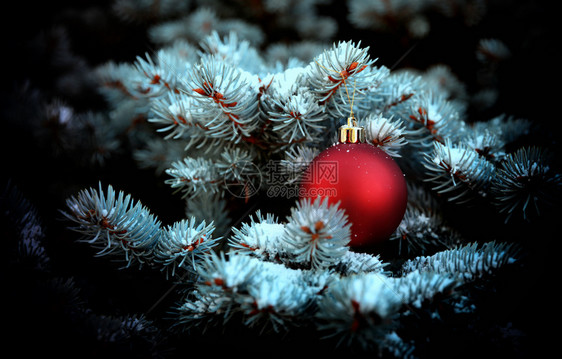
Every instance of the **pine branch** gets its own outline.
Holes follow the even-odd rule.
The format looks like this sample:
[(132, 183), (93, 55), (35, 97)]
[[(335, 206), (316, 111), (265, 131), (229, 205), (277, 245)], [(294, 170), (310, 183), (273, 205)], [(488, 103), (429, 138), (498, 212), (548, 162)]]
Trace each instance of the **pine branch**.
[(255, 214), (255, 219), (252, 215), (249, 223), (243, 223), (241, 228), (232, 228), (233, 235), (229, 240), (230, 248), (234, 253), (247, 254), (258, 258), (265, 261), (271, 261), (279, 263), (287, 262), (294, 259), (292, 254), (286, 243), (282, 238), (285, 235), (286, 225), (278, 222), (277, 218), (270, 214), (263, 216), (259, 210)]
[(309, 200), (299, 201), (296, 207), (292, 209), (286, 230), (286, 235), (283, 239), (288, 245), (296, 261), (306, 265), (310, 264), (314, 268), (325, 268), (334, 264), (346, 253), (348, 244), (350, 240), (350, 225), (343, 210), (339, 210), (338, 205), (328, 205), (328, 198), (323, 199), (319, 197), (313, 202)]
[(213, 193), (218, 192), (222, 179), (219, 175), (216, 166), (214, 162), (205, 159), (201, 157), (195, 158), (186, 157), (182, 161), (174, 162), (165, 172), (173, 178), (165, 180), (165, 183), (169, 184), (172, 188), (176, 188), (184, 193), (184, 197), (192, 195), (198, 191), (203, 191)]
[[(138, 132), (137, 143), (146, 147), (134, 154), (140, 163), (166, 169), (166, 183), (186, 197), (186, 218), (165, 227), (139, 202), (112, 189), (83, 191), (66, 202), (71, 213), (64, 214), (102, 255), (113, 253), (125, 258), (127, 266), (139, 262), (164, 271), (173, 278), (183, 271), (196, 274), (183, 283), (190, 285), (177, 309), (177, 326), (196, 331), (238, 320), (241, 325), (281, 333), (299, 325), (309, 325), (348, 344), (411, 356), (414, 344), (397, 335), (402, 315), (417, 313), (451, 295), (458, 285), (475, 281), (517, 259), (516, 245), (489, 243), (479, 247), (474, 243), (463, 246), (454, 228), (444, 223), (434, 200), (423, 190), (411, 192), (406, 215), (391, 239), (399, 241), (399, 255), (418, 256), (407, 261), (394, 279), (384, 268), (388, 265), (374, 253), (358, 253), (349, 248), (350, 225), (343, 209), (322, 199), (298, 201), (283, 223), (274, 214), (257, 212), (246, 223), (231, 228), (227, 208), (229, 198), (250, 198), (251, 185), (261, 179), (262, 169), (285, 177), (275, 185), (297, 186), (301, 174), (317, 154), (334, 140), (325, 134), (336, 128), (338, 119), (356, 114), (370, 142), (404, 165), (412, 179), (424, 179), (441, 198), (457, 203), (494, 196), (500, 209), (509, 214), (522, 211), (524, 215), (534, 206), (547, 199), (545, 185), (560, 186), (560, 176), (553, 173), (537, 150), (522, 150), (511, 156), (504, 153), (509, 142), (529, 129), (526, 122), (497, 117), (486, 123), (467, 124), (467, 91), (447, 66), (435, 66), (422, 73), (414, 70), (391, 71), (384, 66), (375, 67), (368, 50), (352, 42), (340, 42), (320, 54), (302, 52), (298, 59), (291, 57), (298, 50), (272, 46), (265, 57), (252, 43), (233, 33), (221, 38), (221, 31), (208, 32), (203, 23), (224, 24), (213, 10), (199, 10), (172, 23), (152, 28), (151, 35), (158, 43), (170, 43), (178, 38), (200, 39), (200, 50), (181, 40), (129, 65), (109, 64), (99, 70), (103, 91), (113, 109), (112, 118), (118, 128), (128, 128), (137, 116), (150, 121), (163, 136), (161, 142), (149, 142), (150, 134)], [(425, 20), (412, 10), (404, 19), (410, 28), (422, 37)], [(215, 231), (229, 238), (226, 250), (216, 250), (222, 237), (212, 237)], [(275, 8), (280, 14), (290, 13), (293, 6), (286, 3), (287, 9)], [(352, 2), (355, 10), (368, 7), (366, 3)], [(167, 153), (163, 143), (178, 145)], [(262, 4), (272, 12), (273, 1)], [(240, 193), (232, 192), (235, 185), (243, 187)], [(514, 131), (504, 128), (516, 124)], [(111, 131), (103, 135), (110, 141)]]
[(519, 212), (526, 221), (530, 215), (540, 215), (540, 207), (552, 207), (561, 194), (562, 182), (562, 175), (550, 167), (548, 163), (548, 152), (542, 148), (534, 147), (523, 147), (512, 153), (508, 154), (500, 164), (493, 180), (491, 190), (495, 197), (494, 202), (500, 212), (506, 214), (506, 222)]
[(486, 191), (492, 178), (494, 166), (483, 158), (479, 157), (477, 152), (468, 148), (463, 144), (454, 145), (447, 139), (444, 144), (437, 141), (433, 143), (433, 152), (430, 154), (426, 154), (424, 165), (427, 168), (429, 177), (425, 180), (434, 183), (433, 191), (434, 190), (441, 194), (446, 194), (449, 201), (458, 202), (462, 203), (475, 197), (482, 191)]
[(411, 139), (422, 143), (430, 141), (442, 142), (451, 135), (455, 135), (462, 130), (463, 123), (459, 117), (459, 109), (455, 107), (453, 102), (447, 100), (441, 92), (427, 91), (419, 94), (413, 100), (407, 116), (412, 126), (412, 130), (417, 130), (416, 132), (410, 131), (416, 136)]
[(36, 270), (45, 271), (50, 268), (50, 259), (45, 244), (46, 236), (42, 221), (36, 208), (20, 191), (18, 188), (9, 181), (0, 195), (0, 209), (16, 232), (18, 238), (15, 248), (16, 256), (15, 261)]
[(351, 42), (340, 42), (330, 50), (325, 51), (319, 56), (307, 68), (307, 85), (312, 88), (318, 102), (327, 106), (326, 110), (331, 118), (348, 117), (351, 104), (351, 97), (355, 98), (354, 103), (360, 106), (361, 99), (368, 89), (376, 88), (384, 78), (388, 75), (389, 71), (386, 67), (375, 68), (373, 65), (376, 60), (370, 60), (367, 47), (363, 49)]
[(251, 83), (246, 73), (222, 61), (214, 55), (204, 59), (189, 72), (189, 79), (186, 85), (189, 94), (197, 103), (198, 111), (192, 112), (200, 122), (204, 123), (209, 130), (209, 136), (228, 139), (236, 143), (240, 141), (243, 137), (248, 138), (258, 125), (257, 86)]
[(367, 141), (382, 150), (390, 156), (395, 157), (400, 157), (400, 149), (407, 144), (405, 126), (403, 126), (401, 122), (386, 118), (381, 115), (376, 116), (370, 115), (357, 122), (359, 126), (364, 127)]
[(452, 275), (457, 277), (464, 282), (470, 282), (489, 274), (505, 265), (514, 263), (517, 259), (519, 248), (516, 244), (488, 242), (480, 246), (476, 243), (471, 243), (460, 247), (439, 252), (431, 256), (425, 257), (418, 257), (412, 260), (408, 260), (402, 267), (402, 273), (407, 274), (415, 271), (426, 272), (432, 272)]
[(220, 238), (212, 238), (214, 227), (212, 223), (207, 225), (204, 221), (196, 224), (195, 219), (180, 221), (163, 229), (160, 221), (145, 207), (139, 202), (135, 202), (130, 195), (126, 195), (122, 192), (116, 193), (110, 185), (105, 193), (100, 184), (98, 190), (91, 188), (67, 199), (67, 206), (70, 212), (63, 212), (64, 216), (76, 226), (70, 228), (84, 236), (83, 241), (88, 243), (98, 250), (97, 255), (102, 256), (112, 254), (118, 256), (127, 263), (126, 267), (136, 264), (141, 266), (145, 264), (151, 267), (158, 267), (174, 275), (181, 268), (191, 271), (195, 263), (201, 259), (204, 253), (208, 253), (212, 247), (216, 246)]
[(243, 323), (250, 327), (261, 326), (263, 331), (267, 326), (276, 331), (285, 330), (307, 319), (305, 313), (310, 303), (315, 297), (317, 292), (324, 286), (323, 281), (318, 281), (319, 277), (315, 276), (316, 280), (298, 270), (289, 269), (280, 264), (262, 261), (257, 258), (242, 254), (231, 255), (227, 258), (225, 253), (209, 255), (198, 269), (199, 279), (196, 285), (196, 295), (192, 298), (186, 298), (186, 302), (179, 308), (180, 321), (189, 328), (203, 324), (199, 321), (208, 319), (209, 313), (214, 320), (222, 316), (222, 322), (226, 323), (238, 314), (242, 316)]
[(199, 261), (214, 248), (221, 237), (213, 238), (212, 234), (215, 228), (212, 222), (208, 225), (203, 221), (197, 224), (196, 219), (193, 217), (188, 220), (181, 220), (166, 228), (163, 233), (164, 238), (158, 241), (154, 249), (154, 261), (161, 264), (174, 277), (178, 268), (185, 267), (188, 262), (195, 270), (195, 264)]
[(100, 182), (98, 191), (94, 189), (84, 190), (67, 200), (67, 206), (70, 212), (63, 212), (66, 218), (76, 224), (72, 229), (84, 235), (85, 240), (98, 250), (98, 255), (104, 255), (115, 253), (124, 256), (128, 266), (135, 262), (142, 265), (151, 254), (154, 247), (161, 235), (160, 222), (139, 202), (135, 203), (129, 194), (125, 196), (123, 192), (116, 193), (111, 186), (108, 186), (106, 194), (103, 190)]
[(458, 243), (460, 239), (453, 229), (447, 227), (440, 216), (438, 214), (427, 211), (427, 209), (419, 209), (409, 204), (402, 220), (390, 239), (398, 241), (398, 255), (423, 255), (432, 250), (452, 247)]

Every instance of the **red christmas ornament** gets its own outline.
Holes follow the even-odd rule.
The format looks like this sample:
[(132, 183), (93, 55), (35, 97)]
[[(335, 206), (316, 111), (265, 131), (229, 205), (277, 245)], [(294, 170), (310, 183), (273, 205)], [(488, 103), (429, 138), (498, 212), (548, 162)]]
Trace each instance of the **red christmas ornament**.
[(339, 134), (339, 143), (327, 149), (315, 158), (303, 175), (301, 183), (301, 198), (329, 197), (328, 202), (332, 204), (340, 202), (340, 208), (344, 209), (351, 224), (351, 247), (365, 247), (385, 241), (393, 233), (400, 223), (405, 213), (407, 201), (407, 188), (403, 173), (394, 160), (382, 150), (368, 143), (364, 143), (364, 131), (350, 118), (347, 126), (341, 126)]

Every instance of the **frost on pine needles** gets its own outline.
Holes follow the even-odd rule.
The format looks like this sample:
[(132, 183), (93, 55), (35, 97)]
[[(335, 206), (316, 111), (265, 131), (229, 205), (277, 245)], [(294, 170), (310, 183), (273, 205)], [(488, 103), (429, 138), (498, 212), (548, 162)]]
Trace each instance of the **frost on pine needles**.
[(292, 209), (290, 218), (288, 220), (287, 229), (287, 234), (284, 239), (292, 249), (292, 252), (295, 256), (295, 260), (301, 263), (310, 265), (314, 268), (325, 268), (334, 264), (346, 253), (348, 249), (347, 245), (350, 240), (350, 230), (351, 224), (348, 223), (347, 218), (343, 210), (339, 209), (338, 205), (330, 205), (327, 198), (319, 197), (313, 201), (307, 199), (298, 202), (296, 207)]
[(388, 74), (388, 69), (384, 67), (376, 68), (372, 65), (377, 61), (370, 59), (367, 48), (362, 48), (351, 42), (340, 42), (330, 50), (325, 51), (309, 65), (307, 81), (319, 103), (326, 104), (328, 113), (333, 117), (347, 117), (350, 107), (351, 91), (355, 91), (355, 98), (358, 104), (369, 88), (376, 87)]
[(305, 314), (311, 302), (315, 298), (318, 288), (308, 285), (307, 277), (300, 270), (290, 269), (280, 264), (262, 261), (258, 258), (249, 256), (245, 254), (231, 254), (227, 256), (222, 252), (220, 255), (212, 254), (198, 267), (199, 280), (196, 284), (196, 297), (186, 297), (186, 301), (179, 309), (180, 320), (188, 327), (202, 325), (201, 319), (209, 320), (209, 313), (212, 317), (219, 315), (226, 322), (236, 315), (240, 315), (244, 323), (250, 327), (261, 326), (263, 330), (269, 327), (276, 331), (284, 330), (308, 318)]
[(284, 240), (285, 230), (286, 224), (280, 223), (272, 214), (268, 214), (264, 217), (259, 210), (255, 218), (251, 217), (249, 223), (243, 223), (241, 228), (232, 227), (233, 235), (229, 240), (231, 250), (240, 253), (246, 253), (267, 261), (280, 261), (287, 258), (288, 254), (288, 249)]
[(257, 92), (252, 90), (251, 85), (242, 75), (242, 71), (235, 67), (222, 61), (213, 55), (204, 59), (190, 71), (186, 86), (189, 90), (188, 92), (199, 105), (196, 111), (192, 112), (193, 116), (201, 121), (205, 121), (205, 126), (212, 137), (227, 139), (236, 142), (240, 141), (241, 137), (249, 137), (258, 124)]
[(444, 226), (440, 217), (436, 214), (422, 210), (408, 204), (406, 211), (402, 220), (398, 227), (393, 234), (390, 239), (398, 241), (398, 251), (400, 255), (413, 254), (422, 254), (431, 249), (442, 247), (447, 245), (447, 234), (449, 229)]
[(441, 141), (452, 134), (458, 133), (459, 127), (463, 125), (459, 117), (459, 111), (450, 100), (449, 102), (443, 93), (432, 91), (425, 91), (414, 98), (410, 108), (408, 117), (410, 121), (411, 130), (416, 130), (416, 132), (410, 132), (416, 136), (410, 136), (410, 141), (415, 141), (423, 144), (429, 141)]
[(210, 253), (211, 249), (216, 245), (220, 238), (213, 238), (212, 234), (214, 227), (212, 223), (207, 225), (204, 221), (197, 224), (194, 216), (188, 220), (181, 220), (166, 228), (163, 232), (165, 239), (158, 242), (154, 250), (155, 262), (161, 262), (173, 277), (177, 269), (188, 263), (194, 267), (196, 262), (202, 259), (206, 254)]
[(126, 195), (122, 192), (116, 193), (110, 185), (105, 193), (99, 184), (99, 190), (92, 189), (81, 191), (78, 195), (67, 200), (67, 205), (70, 211), (63, 214), (77, 225), (74, 229), (85, 235), (85, 240), (99, 249), (98, 255), (114, 253), (124, 254), (128, 266), (133, 262), (137, 261), (142, 264), (151, 253), (161, 234), (160, 222), (139, 202), (135, 203), (130, 195)]
[(456, 145), (447, 139), (444, 144), (434, 140), (433, 152), (427, 155), (424, 163), (429, 173), (427, 180), (434, 184), (433, 190), (439, 193), (456, 192), (447, 198), (451, 201), (456, 201), (460, 202), (474, 197), (474, 194), (469, 195), (469, 191), (476, 193), (489, 185), (494, 168), (491, 164), (484, 159), (478, 156), (477, 152), (461, 144)]
[(202, 191), (214, 193), (218, 191), (221, 179), (216, 168), (215, 163), (202, 157), (194, 158), (187, 157), (180, 161), (175, 162), (165, 171), (171, 178), (165, 181), (170, 186), (184, 193), (184, 196), (194, 195), (198, 191)]
[(62, 212), (65, 216), (76, 224), (74, 230), (84, 235), (84, 240), (97, 249), (100, 256), (111, 254), (123, 257), (129, 266), (134, 263), (145, 264), (165, 270), (174, 276), (178, 268), (182, 267), (189, 270), (193, 270), (194, 263), (199, 260), (215, 246), (220, 238), (212, 238), (214, 226), (203, 221), (197, 224), (195, 218), (180, 221), (163, 229), (160, 221), (153, 215), (139, 202), (135, 202), (130, 195), (126, 195), (121, 191), (117, 194), (112, 186), (108, 186), (107, 191), (103, 190), (100, 183), (99, 190), (91, 189), (81, 191), (78, 195), (67, 200), (67, 206), (70, 212)]
[(400, 148), (407, 144), (405, 136), (405, 126), (402, 125), (401, 122), (385, 118), (380, 114), (378, 115), (370, 115), (359, 121), (358, 125), (364, 127), (367, 141), (385, 152), (390, 156), (395, 157), (400, 157)]
[[(276, 160), (279, 186), (296, 186), (304, 170), (333, 138), (326, 134), (356, 110), (369, 142), (397, 159), (410, 180), (419, 174), (438, 196), (455, 204), (491, 196), (502, 212), (524, 214), (548, 199), (545, 189), (560, 185), (560, 176), (553, 173), (539, 150), (529, 149), (506, 155), (506, 144), (528, 131), (528, 123), (499, 117), (485, 123), (465, 124), (464, 91), (445, 68), (435, 68), (425, 73), (407, 70), (392, 72), (383, 66), (376, 68), (367, 48), (351, 42), (340, 42), (323, 52), (305, 55), (274, 64), (249, 43), (233, 33), (223, 39), (213, 32), (201, 42), (200, 50), (180, 40), (158, 51), (156, 56), (139, 57), (134, 64), (108, 64), (98, 70), (101, 90), (113, 107), (111, 118), (118, 128), (128, 128), (144, 118), (162, 137), (158, 142), (143, 134), (131, 141), (145, 147), (134, 155), (140, 163), (166, 170), (166, 184), (185, 195), (187, 207), (184, 219), (165, 226), (141, 204), (113, 187), (85, 190), (68, 200), (68, 218), (101, 255), (112, 253), (124, 257), (128, 265), (137, 262), (157, 268), (174, 278), (184, 271), (194, 274), (187, 283), (191, 286), (177, 308), (178, 324), (195, 330), (236, 320), (242, 325), (281, 332), (303, 323), (346, 342), (403, 353), (411, 351), (409, 339), (398, 336), (402, 313), (425, 310), (425, 304), (451, 294), (459, 284), (475, 280), (515, 260), (516, 250), (508, 244), (461, 245), (462, 239), (444, 221), (428, 191), (409, 188), (409, 204), (403, 219), (391, 239), (398, 241), (399, 255), (411, 258), (403, 264), (387, 263), (376, 254), (361, 252), (349, 247), (351, 226), (343, 208), (324, 199), (297, 201), (283, 223), (274, 214), (257, 211), (239, 226), (231, 226), (228, 210), (233, 200), (227, 193), (231, 185), (244, 184), (244, 193), (230, 195), (247, 200), (252, 194), (246, 184), (261, 180), (261, 171)], [(219, 22), (214, 13), (201, 11), (167, 27), (156, 28), (151, 34), (161, 42), (174, 37), (186, 20)], [(222, 235), (229, 237), (225, 247), (221, 246)], [(270, 48), (271, 54), (282, 50)]]
[(518, 254), (518, 247), (512, 244), (489, 242), (480, 246), (476, 243), (472, 243), (455, 248), (439, 252), (433, 255), (424, 257), (418, 257), (408, 261), (404, 264), (402, 269), (404, 273), (409, 273), (418, 270), (425, 273), (425, 271), (453, 275), (464, 281), (473, 281), (507, 264), (513, 263), (516, 259)]
[(294, 147), (285, 153), (285, 158), (280, 161), (281, 170), (286, 179), (287, 184), (298, 184), (305, 170), (319, 153), (318, 149), (301, 145), (300, 146)]
[(326, 294), (318, 303), (319, 309), (317, 314), (319, 330), (324, 331), (332, 335), (337, 335), (341, 341), (347, 338), (348, 342), (358, 342), (367, 346), (377, 341), (378, 337), (385, 333), (392, 321), (392, 317), (397, 313), (402, 303), (399, 295), (395, 292), (391, 279), (380, 274), (370, 274), (344, 277), (329, 288)]

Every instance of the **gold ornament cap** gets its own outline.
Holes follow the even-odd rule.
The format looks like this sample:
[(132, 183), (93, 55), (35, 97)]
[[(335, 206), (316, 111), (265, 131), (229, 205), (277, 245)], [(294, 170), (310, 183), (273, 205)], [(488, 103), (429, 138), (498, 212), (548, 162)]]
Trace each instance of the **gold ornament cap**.
[(339, 129), (338, 134), (338, 139), (340, 143), (361, 143), (365, 142), (365, 131), (363, 127), (358, 126), (356, 121), (354, 117), (348, 117), (346, 125), (342, 125)]

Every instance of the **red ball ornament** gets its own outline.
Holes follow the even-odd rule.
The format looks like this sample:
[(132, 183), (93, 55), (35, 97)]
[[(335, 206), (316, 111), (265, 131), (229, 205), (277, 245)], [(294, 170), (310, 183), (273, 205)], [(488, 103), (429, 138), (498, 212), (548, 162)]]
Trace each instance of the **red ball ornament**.
[(407, 202), (407, 189), (404, 174), (394, 160), (382, 150), (368, 143), (361, 143), (364, 138), (363, 128), (351, 126), (349, 121), (347, 126), (341, 126), (340, 131), (340, 143), (328, 148), (316, 157), (309, 166), (302, 177), (300, 194), (302, 199), (309, 198), (313, 200), (317, 197), (328, 197), (328, 203), (333, 204), (340, 202), (340, 208), (344, 209), (351, 224), (351, 247), (366, 247), (380, 243), (390, 237), (400, 223), (405, 213)]

